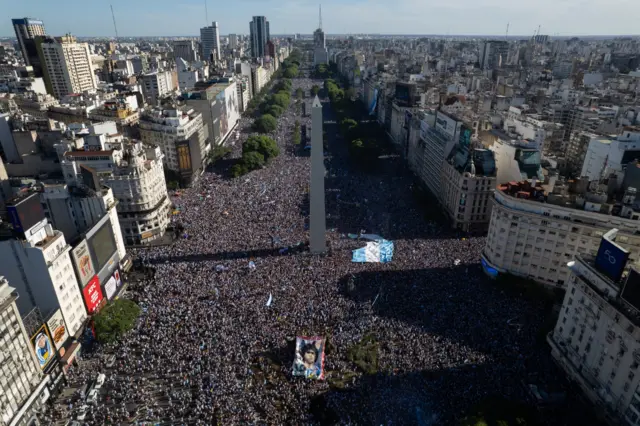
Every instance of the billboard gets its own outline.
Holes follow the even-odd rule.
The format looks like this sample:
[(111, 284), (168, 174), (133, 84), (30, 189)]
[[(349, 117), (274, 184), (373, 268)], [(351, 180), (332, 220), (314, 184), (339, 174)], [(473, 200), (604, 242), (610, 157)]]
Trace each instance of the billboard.
[(640, 310), (640, 273), (636, 270), (632, 268), (629, 272), (626, 282), (623, 288), (620, 296), (622, 300), (623, 300), (629, 304), (637, 310)]
[(178, 141), (175, 143), (178, 160), (178, 168), (181, 172), (186, 171), (191, 172), (192, 170), (191, 153), (189, 144), (190, 144), (189, 140), (185, 140), (183, 141)]
[(64, 320), (60, 309), (58, 309), (51, 317), (47, 322), (48, 329), (49, 329), (51, 334), (53, 343), (56, 350), (60, 350), (63, 346), (68, 336), (66, 325)]
[(98, 230), (94, 232), (91, 236), (87, 238), (88, 244), (93, 256), (95, 269), (99, 271), (104, 267), (117, 250), (109, 215), (105, 215), (105, 219), (99, 226)]
[(45, 219), (45, 215), (38, 194), (34, 193), (26, 198), (14, 204), (9, 203), (7, 206), (7, 213), (12, 224), (15, 230), (23, 233), (29, 230), (35, 225)]
[(116, 293), (117, 289), (117, 286), (116, 279), (112, 276), (107, 282), (104, 287), (105, 287), (105, 293), (107, 300), (111, 300)]
[(44, 369), (47, 365), (54, 357), (54, 350), (50, 334), (45, 323), (40, 328), (31, 338), (31, 343), (34, 349), (35, 354), (41, 369)]
[(440, 132), (445, 134), (453, 139), (455, 137), (458, 125), (457, 121), (438, 111), (436, 118), (435, 128)]
[(297, 336), (296, 341), (295, 356), (293, 366), (293, 375), (304, 377), (308, 379), (320, 380), (324, 379), (324, 354), (325, 342), (323, 337), (317, 336), (310, 337), (302, 336)]
[(84, 288), (92, 277), (96, 274), (95, 268), (90, 254), (88, 244), (86, 240), (82, 240), (72, 251), (72, 257), (76, 266), (76, 270), (82, 286)]
[(595, 266), (597, 270), (605, 275), (615, 282), (619, 281), (625, 266), (629, 257), (629, 252), (612, 241), (609, 236), (611, 231), (606, 234), (602, 238), (595, 262)]
[(86, 307), (89, 314), (93, 314), (96, 310), (100, 304), (103, 299), (103, 295), (101, 290), (99, 278), (96, 274), (90, 281), (88, 285), (83, 289), (83, 295)]

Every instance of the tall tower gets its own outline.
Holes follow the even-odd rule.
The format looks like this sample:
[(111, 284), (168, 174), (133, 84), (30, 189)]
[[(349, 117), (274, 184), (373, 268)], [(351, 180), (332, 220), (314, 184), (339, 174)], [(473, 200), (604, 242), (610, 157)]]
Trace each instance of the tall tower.
[(252, 56), (254, 58), (262, 57), (266, 55), (265, 50), (266, 43), (270, 40), (270, 32), (269, 23), (264, 16), (254, 16), (250, 24), (250, 44)]
[(326, 239), (325, 235), (326, 231), (325, 196), (324, 184), (325, 172), (323, 146), (323, 125), (322, 106), (317, 95), (312, 104), (311, 153), (311, 172), (310, 195), (310, 251), (315, 254), (323, 253), (326, 249)]
[(36, 77), (43, 77), (41, 61), (38, 56), (35, 41), (35, 36), (44, 36), (46, 33), (44, 26), (43, 21), (30, 18), (20, 18), (16, 19), (12, 19), (12, 22), (17, 39), (19, 45), (25, 62), (27, 66), (33, 66)]
[(213, 21), (211, 26), (205, 27), (200, 29), (202, 49), (202, 55), (204, 60), (211, 61), (211, 54), (214, 53), (214, 59), (219, 61), (221, 57), (220, 54), (219, 26), (217, 21)]

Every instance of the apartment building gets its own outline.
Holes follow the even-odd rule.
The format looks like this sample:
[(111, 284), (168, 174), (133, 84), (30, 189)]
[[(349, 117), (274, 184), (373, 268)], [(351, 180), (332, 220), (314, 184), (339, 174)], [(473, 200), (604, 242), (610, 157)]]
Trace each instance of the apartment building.
[(97, 87), (93, 66), (88, 45), (87, 43), (78, 43), (75, 37), (68, 35), (62, 37), (54, 38), (40, 36), (35, 39), (43, 67), (44, 77), (48, 92), (59, 99), (69, 94), (80, 93), (87, 91), (95, 91)]
[[(567, 280), (567, 289), (555, 328), (547, 337), (553, 358), (595, 407), (595, 411), (610, 425), (640, 425), (640, 316), (640, 301), (637, 296), (640, 289), (640, 274), (634, 269), (621, 279), (613, 279), (598, 266), (599, 257), (579, 255), (568, 263), (570, 273)], [(617, 249), (609, 243), (607, 247)]]
[(41, 60), (38, 54), (36, 40), (37, 36), (44, 36), (46, 32), (43, 21), (27, 17), (23, 18), (11, 19), (16, 36), (25, 64), (33, 67), (35, 77), (42, 77), (43, 73)]
[(219, 34), (219, 27), (218, 22), (214, 21), (211, 26), (201, 28), (200, 30), (202, 51), (202, 58), (209, 62), (213, 59), (215, 61), (220, 61), (221, 57), (221, 48)]
[(145, 100), (146, 103), (150, 105), (156, 105), (159, 99), (168, 95), (178, 87), (174, 83), (174, 78), (171, 71), (156, 71), (142, 75), (142, 89)]
[(70, 335), (74, 335), (81, 330), (86, 320), (87, 315), (78, 283), (70, 257), (71, 248), (64, 237), (63, 233), (53, 228), (45, 216), (37, 193), (26, 192), (7, 203), (8, 220), (0, 223), (0, 257), (4, 261), (0, 263), (0, 274), (4, 275), (18, 291), (21, 296), (17, 303), (20, 314), (25, 315), (37, 307), (45, 317), (60, 308)]
[(494, 277), (501, 273), (508, 273), (529, 278), (548, 286), (565, 288), (569, 277), (569, 271), (564, 265), (578, 255), (596, 255), (602, 235), (612, 228), (621, 230), (616, 241), (631, 253), (630, 257), (632, 264), (640, 260), (640, 213), (634, 211), (635, 189), (631, 188), (622, 205), (607, 204), (607, 197), (602, 188), (588, 189), (590, 182), (583, 181), (557, 182), (544, 188), (540, 184), (527, 181), (500, 185), (496, 189), (486, 244), (481, 260), (486, 273)]
[(3, 338), (3, 349), (0, 353), (0, 422), (5, 425), (20, 425), (35, 424), (37, 413), (45, 408), (44, 403), (48, 397), (46, 385), (50, 376), (42, 374), (39, 362), (32, 347), (30, 336), (26, 330), (16, 302), (20, 295), (15, 288), (10, 286), (6, 278), (0, 275), (0, 334)]
[(199, 60), (199, 51), (197, 43), (195, 40), (178, 40), (173, 42), (173, 51), (174, 59), (182, 58), (185, 62), (194, 62)]
[(640, 158), (640, 127), (634, 126), (629, 126), (624, 128), (620, 135), (608, 138), (595, 138), (590, 140), (585, 155), (580, 176), (587, 176), (591, 180), (597, 180), (603, 178), (611, 173), (615, 173), (622, 177), (626, 166), (634, 160)]
[(180, 174), (183, 180), (188, 184), (199, 176), (199, 172), (205, 165), (206, 155), (210, 149), (208, 127), (203, 122), (203, 114), (190, 107), (180, 107), (175, 104), (166, 108), (160, 107), (145, 109), (141, 115), (139, 125), (140, 137), (143, 143), (158, 146), (162, 152), (165, 167)]

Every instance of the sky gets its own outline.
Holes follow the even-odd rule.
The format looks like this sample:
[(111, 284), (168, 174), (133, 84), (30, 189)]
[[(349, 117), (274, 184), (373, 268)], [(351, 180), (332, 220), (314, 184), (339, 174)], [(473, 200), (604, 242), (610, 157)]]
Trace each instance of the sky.
[[(566, 36), (573, 35), (633, 35), (639, 33), (640, 0), (634, 0), (410, 0), (322, 0), (323, 28), (327, 34), (367, 33), (394, 34), (503, 35), (509, 22), (509, 35), (532, 35), (541, 25), (541, 34)], [(113, 5), (120, 36), (196, 36), (207, 21), (218, 21), (222, 36), (231, 33), (248, 34), (250, 17), (263, 14), (270, 22), (271, 34), (311, 34), (318, 25), (318, 0), (254, 0), (208, 1), (208, 15), (205, 11), (205, 0), (112, 0), (108, 1), (84, 0), (0, 0), (0, 36), (14, 36), (10, 18), (31, 17), (43, 20), (48, 34), (56, 36), (69, 32), (77, 36), (115, 36), (109, 4)]]

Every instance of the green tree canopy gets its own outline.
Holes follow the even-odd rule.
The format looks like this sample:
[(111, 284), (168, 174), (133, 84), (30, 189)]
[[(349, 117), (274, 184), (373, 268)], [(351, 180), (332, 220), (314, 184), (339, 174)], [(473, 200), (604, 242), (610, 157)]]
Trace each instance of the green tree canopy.
[(284, 112), (284, 108), (283, 108), (279, 105), (269, 105), (266, 111), (266, 113), (275, 117), (279, 117)]
[(140, 307), (134, 302), (127, 299), (117, 299), (108, 304), (102, 311), (93, 317), (97, 341), (104, 343), (109, 343), (117, 341), (120, 337), (135, 326), (136, 321), (140, 314)]
[(256, 130), (262, 133), (269, 133), (274, 131), (277, 127), (277, 122), (275, 117), (269, 114), (265, 114), (258, 118), (255, 122), (255, 126)]
[(320, 89), (321, 88), (317, 85), (313, 85), (311, 89), (311, 91), (314, 96), (318, 94)]
[(290, 101), (290, 97), (288, 93), (282, 92), (280, 92), (272, 96), (271, 102), (273, 105), (277, 105), (283, 108), (287, 108), (287, 105), (288, 107)]
[(285, 70), (283, 74), (285, 78), (293, 78), (297, 76), (299, 72), (298, 67), (294, 65), (293, 65), (285, 69)]
[(245, 168), (249, 171), (257, 169), (263, 167), (265, 163), (265, 158), (261, 153), (254, 151), (243, 153), (242, 159), (241, 161)]
[(262, 135), (251, 135), (243, 145), (243, 155), (250, 152), (259, 152), (263, 157), (265, 161), (267, 161), (279, 155), (279, 149), (275, 140), (266, 136)]

